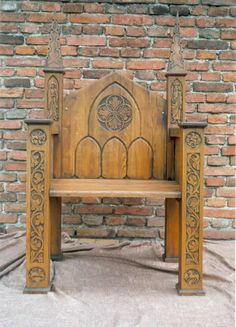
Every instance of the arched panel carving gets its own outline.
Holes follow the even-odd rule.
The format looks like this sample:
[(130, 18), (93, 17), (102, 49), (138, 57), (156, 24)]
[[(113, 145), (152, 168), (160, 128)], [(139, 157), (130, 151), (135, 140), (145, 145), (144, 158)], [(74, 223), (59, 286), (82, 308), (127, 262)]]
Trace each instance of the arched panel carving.
[(127, 175), (129, 178), (138, 179), (148, 179), (152, 177), (152, 170), (153, 152), (151, 146), (142, 138), (138, 138), (131, 144), (128, 150), (128, 170)]
[(118, 138), (114, 137), (115, 138), (110, 139), (104, 146), (102, 154), (102, 176), (105, 178), (123, 178), (126, 176), (127, 158), (127, 151), (125, 146)]
[(100, 148), (98, 144), (94, 139), (90, 137), (86, 137), (78, 144), (75, 155), (75, 176), (81, 178), (96, 178), (100, 177), (101, 173), (101, 152)]
[(116, 82), (108, 86), (99, 94), (97, 96), (90, 108), (88, 120), (88, 131), (89, 135), (95, 138), (102, 147), (107, 141), (113, 137), (119, 138), (127, 147), (133, 139), (141, 135), (142, 116), (136, 102), (130, 93), (130, 92)]

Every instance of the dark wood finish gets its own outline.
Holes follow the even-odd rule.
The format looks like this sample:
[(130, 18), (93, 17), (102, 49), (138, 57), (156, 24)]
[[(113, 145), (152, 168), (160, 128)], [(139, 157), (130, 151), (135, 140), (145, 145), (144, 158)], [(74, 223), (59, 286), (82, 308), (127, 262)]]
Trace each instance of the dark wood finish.
[(27, 188), (27, 216), (26, 293), (45, 293), (50, 290), (49, 262), (50, 257), (55, 260), (61, 260), (61, 197), (143, 197), (165, 198), (166, 213), (165, 244), (165, 254), (163, 258), (167, 261), (180, 260), (178, 291), (181, 295), (203, 294), (202, 280), (203, 160), (204, 131), (205, 123), (185, 123), (185, 71), (184, 66), (179, 26), (177, 17), (167, 74), (167, 100), (115, 72), (96, 81), (91, 85), (63, 98), (63, 69), (60, 48), (59, 28), (55, 20), (52, 25), (47, 63), (45, 70), (45, 120), (27, 120), (28, 127), (27, 170), (28, 175)]

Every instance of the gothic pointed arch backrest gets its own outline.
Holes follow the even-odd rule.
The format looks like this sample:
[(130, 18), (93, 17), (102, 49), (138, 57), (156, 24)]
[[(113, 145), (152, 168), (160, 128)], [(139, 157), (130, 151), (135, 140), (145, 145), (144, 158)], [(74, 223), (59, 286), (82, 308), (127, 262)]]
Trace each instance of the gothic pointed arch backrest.
[(166, 101), (159, 96), (117, 73), (113, 73), (80, 90), (75, 95), (69, 95), (65, 97), (62, 115), (62, 177), (94, 178), (164, 179), (166, 175), (166, 161), (165, 157), (166, 147)]

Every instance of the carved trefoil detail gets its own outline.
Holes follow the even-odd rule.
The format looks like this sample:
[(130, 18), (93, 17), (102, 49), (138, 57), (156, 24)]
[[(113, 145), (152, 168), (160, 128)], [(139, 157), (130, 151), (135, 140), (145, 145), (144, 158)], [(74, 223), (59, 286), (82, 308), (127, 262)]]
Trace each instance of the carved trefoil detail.
[(31, 141), (32, 145), (39, 146), (44, 145), (47, 140), (47, 136), (45, 132), (43, 130), (39, 129), (34, 129), (30, 134), (30, 143)]
[(131, 123), (133, 114), (132, 107), (129, 101), (125, 97), (118, 95), (109, 95), (102, 99), (99, 104), (97, 111), (97, 118), (101, 126), (105, 129), (109, 131), (120, 131), (124, 129)]
[(171, 124), (176, 124), (181, 120), (181, 116), (183, 105), (183, 88), (182, 84), (179, 79), (175, 79), (171, 85)]
[(31, 181), (30, 186), (31, 190), (30, 201), (30, 214), (31, 218), (30, 235), (30, 259), (31, 263), (43, 263), (44, 261), (44, 207), (45, 185), (45, 151), (31, 151), (31, 172)]
[(187, 134), (185, 141), (188, 146), (193, 149), (198, 147), (201, 143), (202, 139), (201, 141), (201, 136), (196, 132), (191, 132)]
[(58, 121), (59, 119), (59, 84), (55, 76), (53, 76), (49, 79), (48, 83), (48, 87), (47, 100), (49, 113), (48, 117), (54, 120), (54, 121)]
[(46, 275), (44, 269), (40, 267), (34, 267), (30, 269), (28, 275), (29, 279), (32, 284), (37, 284), (35, 285), (42, 283), (45, 279)]
[(193, 269), (189, 269), (185, 272), (184, 277), (184, 279), (187, 285), (188, 284), (189, 286), (193, 286), (198, 284), (200, 280), (200, 275), (198, 271), (199, 270)]

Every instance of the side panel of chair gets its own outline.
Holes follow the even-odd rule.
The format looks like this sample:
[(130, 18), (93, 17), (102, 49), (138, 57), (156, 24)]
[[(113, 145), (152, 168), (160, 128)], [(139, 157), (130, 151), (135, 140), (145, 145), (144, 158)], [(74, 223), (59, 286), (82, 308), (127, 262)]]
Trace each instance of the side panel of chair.
[(63, 177), (94, 178), (101, 178), (166, 179), (166, 169), (166, 101), (119, 74), (113, 73), (95, 82), (90, 86), (79, 91), (75, 97), (66, 97), (62, 118), (63, 148)]

